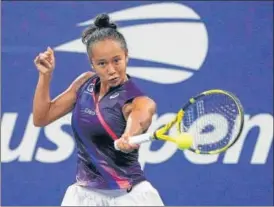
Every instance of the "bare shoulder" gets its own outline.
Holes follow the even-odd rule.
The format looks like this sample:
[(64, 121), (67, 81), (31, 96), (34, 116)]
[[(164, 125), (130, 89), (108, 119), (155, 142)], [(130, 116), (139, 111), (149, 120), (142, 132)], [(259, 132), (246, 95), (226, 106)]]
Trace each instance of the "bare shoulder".
[(95, 75), (95, 73), (90, 71), (86, 71), (88, 72), (85, 72), (81, 74), (72, 82), (71, 87), (73, 90), (78, 91), (78, 90), (87, 80)]
[(79, 75), (73, 82), (74, 83), (79, 84), (83, 85), (82, 84), (90, 78), (95, 75), (95, 73), (90, 71), (86, 71), (88, 72), (85, 72)]
[(132, 109), (150, 111), (153, 113), (156, 111), (157, 106), (155, 101), (151, 98), (147, 96), (141, 96), (134, 98), (132, 102), (130, 104)]
[(132, 102), (125, 104), (123, 108), (123, 114), (126, 120), (128, 120), (127, 119), (129, 115), (132, 111), (141, 111), (146, 114), (147, 114), (147, 112), (152, 115), (156, 112), (157, 106), (154, 100), (147, 96), (141, 96), (134, 98)]
[(145, 106), (156, 107), (156, 105), (155, 101), (151, 98), (147, 96), (138, 96), (140, 97), (136, 97), (133, 101), (132, 103), (135, 105), (142, 106), (142, 105)]

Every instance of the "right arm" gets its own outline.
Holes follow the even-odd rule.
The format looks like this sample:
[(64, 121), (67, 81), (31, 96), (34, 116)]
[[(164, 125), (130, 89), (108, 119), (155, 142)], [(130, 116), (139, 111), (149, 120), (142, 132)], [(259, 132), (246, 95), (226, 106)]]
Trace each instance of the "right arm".
[(50, 95), (50, 84), (53, 68), (54, 70), (55, 64), (53, 50), (49, 49), (45, 52), (39, 54), (34, 61), (35, 64), (39, 72), (39, 77), (34, 96), (33, 105), (33, 122), (35, 126), (43, 127), (49, 124), (63, 116), (72, 110), (77, 98), (77, 91), (85, 81), (89, 78), (95, 74), (91, 72), (82, 73), (78, 78), (76, 78), (73, 82), (66, 90), (55, 98), (56, 99), (51, 100)]

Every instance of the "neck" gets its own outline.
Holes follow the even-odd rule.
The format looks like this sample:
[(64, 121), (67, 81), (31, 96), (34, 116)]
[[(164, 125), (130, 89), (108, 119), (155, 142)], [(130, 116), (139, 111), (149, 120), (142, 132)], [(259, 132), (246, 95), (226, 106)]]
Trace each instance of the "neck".
[(107, 83), (101, 82), (100, 85), (100, 89), (99, 96), (104, 96), (104, 94), (105, 94), (109, 91), (110, 87)]
[[(110, 89), (111, 88), (107, 82), (101, 82), (100, 85), (99, 99), (101, 99)], [(128, 80), (128, 78), (126, 74), (125, 77), (122, 79), (121, 84), (122, 84)]]

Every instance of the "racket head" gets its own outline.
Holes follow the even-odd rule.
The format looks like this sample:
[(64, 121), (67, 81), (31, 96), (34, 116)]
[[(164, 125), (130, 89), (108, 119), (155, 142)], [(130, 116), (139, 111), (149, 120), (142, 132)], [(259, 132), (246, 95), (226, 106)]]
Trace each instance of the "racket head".
[(236, 143), (240, 136), (244, 125), (244, 111), (240, 100), (233, 94), (227, 91), (218, 89), (212, 89), (204, 92), (190, 99), (182, 108), (184, 115), (178, 120), (177, 128), (179, 133), (191, 133), (193, 140), (193, 145), (188, 149), (198, 154), (217, 154), (225, 151)]

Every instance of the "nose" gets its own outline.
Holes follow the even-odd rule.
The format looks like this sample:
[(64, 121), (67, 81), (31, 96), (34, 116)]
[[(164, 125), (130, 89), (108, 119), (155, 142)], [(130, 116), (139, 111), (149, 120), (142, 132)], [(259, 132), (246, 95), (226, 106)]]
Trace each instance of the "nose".
[(114, 69), (116, 68), (111, 65), (113, 64), (110, 64), (107, 71), (108, 71), (108, 75), (110, 75), (110, 76), (114, 74), (115, 74), (116, 70)]

